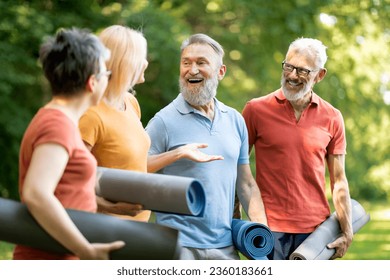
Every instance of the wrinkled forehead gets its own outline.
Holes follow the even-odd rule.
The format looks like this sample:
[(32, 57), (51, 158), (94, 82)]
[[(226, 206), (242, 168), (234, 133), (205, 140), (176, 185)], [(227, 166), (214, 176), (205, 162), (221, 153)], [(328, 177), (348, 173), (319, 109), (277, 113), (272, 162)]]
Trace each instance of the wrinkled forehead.
[(222, 59), (219, 56), (211, 46), (207, 44), (202, 44), (196, 43), (194, 44), (189, 45), (185, 48), (184, 48), (181, 54), (181, 59), (188, 60), (206, 59), (207, 60), (211, 62), (216, 62)]
[(286, 56), (285, 60), (286, 62), (297, 66), (304, 65), (311, 66), (315, 66), (316, 62), (316, 57), (311, 53), (306, 50), (301, 49), (297, 48), (290, 48), (287, 53)]

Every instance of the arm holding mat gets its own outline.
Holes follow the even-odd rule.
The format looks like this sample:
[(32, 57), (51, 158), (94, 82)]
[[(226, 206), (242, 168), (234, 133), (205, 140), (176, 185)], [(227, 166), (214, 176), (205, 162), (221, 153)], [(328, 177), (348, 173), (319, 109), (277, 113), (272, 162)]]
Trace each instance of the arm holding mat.
[[(337, 238), (340, 233), (340, 226), (335, 211), (332, 215), (319, 226), (317, 228), (289, 257), (290, 260), (328, 260), (332, 257), (336, 250), (327, 248), (327, 244), (331, 243)], [(366, 213), (363, 207), (355, 200), (351, 199), (352, 209), (352, 225), (354, 234), (360, 230), (370, 219), (370, 215)]]
[(96, 189), (96, 194), (108, 200), (116, 202), (124, 202), (142, 204), (144, 209), (162, 212), (167, 212), (187, 215), (202, 216), (205, 205), (205, 194), (202, 185), (198, 181), (193, 178), (170, 175), (144, 173), (140, 172), (116, 169), (110, 168), (98, 167), (98, 173), (100, 177), (99, 181), (99, 185)]
[[(123, 240), (126, 244), (120, 249), (110, 252), (110, 259), (120, 260), (129, 259), (145, 260), (148, 259), (178, 259), (180, 247), (178, 244), (178, 231), (173, 229), (155, 224), (123, 220), (112, 216), (67, 209), (69, 216), (83, 235), (92, 243), (106, 243), (118, 240)], [(48, 234), (33, 218), (24, 204), (8, 199), (0, 198), (0, 240), (12, 243), (19, 244), (57, 253), (71, 253)]]

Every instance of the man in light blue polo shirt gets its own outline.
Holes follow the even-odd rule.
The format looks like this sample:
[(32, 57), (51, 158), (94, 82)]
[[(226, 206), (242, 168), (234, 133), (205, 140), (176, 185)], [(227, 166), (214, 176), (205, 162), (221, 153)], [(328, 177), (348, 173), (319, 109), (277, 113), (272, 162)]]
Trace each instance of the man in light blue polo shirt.
[(151, 147), (149, 152), (148, 167), (149, 172), (158, 171), (163, 174), (191, 177), (198, 179), (203, 185), (206, 195), (206, 202), (205, 213), (203, 217), (198, 217), (161, 213), (156, 213), (156, 219), (157, 223), (173, 227), (180, 231), (180, 243), (183, 247), (180, 259), (240, 259), (233, 245), (231, 230), (235, 193), (237, 186), (237, 192), (244, 209), (252, 221), (267, 224), (264, 208), (260, 193), (249, 167), (248, 142), (248, 135), (245, 123), (240, 113), (218, 101), (215, 97), (219, 81), (223, 79), (226, 72), (226, 67), (223, 63), (224, 52), (220, 44), (205, 34), (194, 34), (183, 42), (181, 49), (180, 76), (179, 80), (181, 93), (167, 106), (157, 113), (147, 126), (146, 130), (151, 139)]

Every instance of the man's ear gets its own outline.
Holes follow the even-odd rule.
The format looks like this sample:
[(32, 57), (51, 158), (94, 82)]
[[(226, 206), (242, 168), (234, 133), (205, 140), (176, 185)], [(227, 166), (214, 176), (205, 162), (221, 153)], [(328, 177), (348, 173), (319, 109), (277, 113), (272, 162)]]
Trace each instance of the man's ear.
[(219, 69), (218, 74), (218, 80), (222, 80), (224, 77), (226, 73), (226, 65), (222, 64)]
[(315, 80), (316, 83), (318, 83), (326, 76), (327, 70), (326, 68), (321, 68), (323, 69), (320, 69), (318, 74)]
[(95, 89), (95, 86), (97, 82), (95, 75), (91, 75), (88, 79), (86, 85), (86, 90), (87, 92), (91, 92), (93, 93)]

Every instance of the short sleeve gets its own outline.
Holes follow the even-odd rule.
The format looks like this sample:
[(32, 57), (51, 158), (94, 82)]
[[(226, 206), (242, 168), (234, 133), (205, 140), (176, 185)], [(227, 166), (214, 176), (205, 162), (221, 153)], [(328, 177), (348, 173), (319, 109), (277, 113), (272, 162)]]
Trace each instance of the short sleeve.
[(238, 122), (239, 120), (240, 134), (241, 142), (240, 153), (239, 157), (238, 162), (239, 165), (244, 164), (249, 164), (249, 150), (248, 137), (248, 133), (246, 125), (244, 120), (242, 116), (238, 113), (237, 114), (239, 115)]
[(337, 112), (333, 120), (331, 128), (332, 134), (332, 138), (328, 145), (327, 150), (328, 154), (346, 154), (346, 140), (344, 122), (341, 112), (337, 110), (336, 112)]
[(247, 103), (244, 108), (242, 113), (243, 117), (244, 118), (248, 133), (248, 143), (251, 147), (255, 144), (256, 138), (256, 134), (255, 127), (252, 121), (252, 111), (251, 113), (252, 107), (250, 102), (247, 102)]
[(85, 112), (82, 116), (79, 121), (79, 128), (83, 141), (87, 143), (91, 146), (95, 146), (96, 142), (97, 143), (100, 136), (103, 128), (101, 119), (97, 113), (97, 112), (91, 108)]
[(165, 124), (161, 118), (157, 116), (155, 116), (150, 120), (145, 129), (149, 136), (151, 140), (151, 145), (149, 151), (149, 155), (153, 155), (160, 154), (167, 151), (167, 144), (168, 138)]
[(76, 138), (79, 134), (75, 135), (75, 131), (78, 132), (74, 125), (64, 114), (60, 112), (55, 112), (54, 110), (49, 112), (51, 114), (46, 114), (41, 120), (39, 127), (36, 128), (39, 133), (37, 133), (32, 147), (34, 149), (38, 146), (42, 144), (50, 143), (54, 143), (63, 146), (67, 151), (70, 156), (72, 154), (76, 146)]

